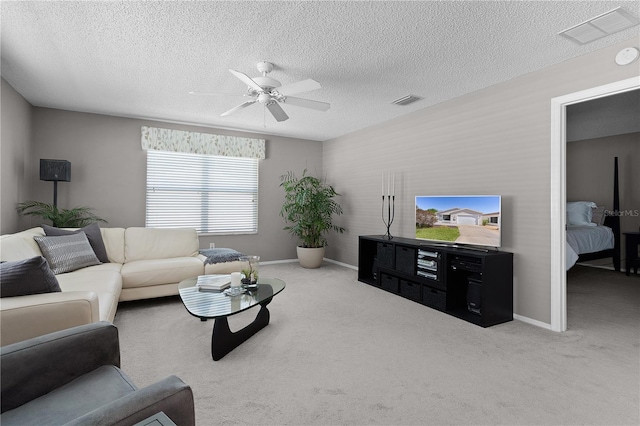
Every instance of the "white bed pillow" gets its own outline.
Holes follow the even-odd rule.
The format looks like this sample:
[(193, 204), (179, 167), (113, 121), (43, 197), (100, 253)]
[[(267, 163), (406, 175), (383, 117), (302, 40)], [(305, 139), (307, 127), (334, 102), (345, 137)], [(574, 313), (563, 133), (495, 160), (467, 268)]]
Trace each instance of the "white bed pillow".
[(596, 226), (596, 224), (592, 222), (592, 209), (598, 207), (594, 202), (582, 201), (576, 202), (567, 202), (566, 210), (567, 214), (567, 225), (572, 226)]

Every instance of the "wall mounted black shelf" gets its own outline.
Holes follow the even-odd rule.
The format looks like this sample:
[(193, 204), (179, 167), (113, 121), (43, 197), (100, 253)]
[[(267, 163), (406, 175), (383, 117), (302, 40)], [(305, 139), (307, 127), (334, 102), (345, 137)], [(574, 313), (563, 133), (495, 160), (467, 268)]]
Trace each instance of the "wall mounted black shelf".
[(406, 298), (480, 326), (487, 327), (513, 320), (513, 253), (494, 250), (483, 250), (461, 247), (454, 247), (432, 244), (423, 240), (396, 237), (389, 239), (384, 236), (359, 236), (358, 280), (365, 283)]

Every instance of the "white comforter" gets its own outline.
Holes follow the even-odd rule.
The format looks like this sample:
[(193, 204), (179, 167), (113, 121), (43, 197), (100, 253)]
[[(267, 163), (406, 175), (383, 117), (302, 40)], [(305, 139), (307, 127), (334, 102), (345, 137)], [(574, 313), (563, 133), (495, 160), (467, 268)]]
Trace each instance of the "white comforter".
[(613, 248), (615, 243), (613, 231), (609, 227), (603, 226), (568, 226), (566, 233), (566, 270), (569, 270), (576, 262), (580, 254), (596, 252)]

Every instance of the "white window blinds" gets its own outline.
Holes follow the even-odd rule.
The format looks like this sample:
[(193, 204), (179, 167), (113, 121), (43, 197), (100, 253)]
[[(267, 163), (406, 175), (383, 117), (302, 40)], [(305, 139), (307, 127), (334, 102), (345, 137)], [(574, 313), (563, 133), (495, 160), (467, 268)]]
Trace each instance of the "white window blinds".
[(146, 226), (156, 228), (180, 228), (187, 227), (196, 228), (199, 233), (224, 234), (257, 233), (258, 195), (258, 158), (229, 157), (148, 150), (147, 156)]

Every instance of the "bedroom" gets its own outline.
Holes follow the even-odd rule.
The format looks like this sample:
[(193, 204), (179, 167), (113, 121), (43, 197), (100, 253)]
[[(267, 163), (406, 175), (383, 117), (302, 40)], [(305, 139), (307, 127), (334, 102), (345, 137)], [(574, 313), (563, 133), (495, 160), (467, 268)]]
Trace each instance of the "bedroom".
[[(613, 201), (614, 157), (618, 157), (620, 214), (619, 219), (620, 261), (624, 271), (624, 232), (637, 231), (640, 227), (640, 216), (637, 209), (640, 204), (640, 196), (634, 183), (640, 181), (636, 165), (640, 160), (640, 123), (637, 118), (640, 114), (640, 91), (635, 90), (577, 104), (567, 107), (567, 201), (589, 200), (600, 206), (611, 206)], [(611, 306), (620, 306), (621, 299), (633, 297), (628, 288), (617, 283), (607, 282), (607, 287), (616, 291), (603, 290), (601, 270), (614, 270), (613, 257), (604, 257), (580, 263), (568, 270), (567, 277), (567, 299), (580, 309), (567, 312), (567, 328), (571, 328), (580, 323), (589, 324), (589, 328), (598, 327), (605, 322), (618, 329), (629, 325), (629, 317), (620, 312), (610, 312)], [(612, 305), (602, 304), (598, 301), (608, 299)]]
[[(567, 107), (566, 193), (568, 202), (585, 201), (592, 202), (611, 215), (614, 189), (614, 158), (618, 158), (619, 200), (618, 216), (607, 219), (618, 219), (619, 230), (610, 236), (618, 239), (618, 268), (625, 267), (624, 232), (637, 232), (640, 226), (640, 216), (637, 209), (640, 204), (640, 199), (635, 182), (640, 181), (636, 165), (640, 160), (640, 122), (637, 118), (640, 114), (640, 90), (633, 90), (627, 92), (575, 104)], [(626, 298), (634, 298), (633, 289), (610, 278), (604, 271), (612, 270), (616, 267), (614, 259), (609, 253), (594, 255), (592, 260), (578, 260), (576, 265), (570, 265), (568, 244), (567, 249), (567, 271), (566, 294), (572, 305), (580, 308), (567, 311), (567, 329), (588, 325), (585, 328), (598, 328), (607, 323), (617, 329), (628, 327), (634, 320), (616, 307)], [(596, 231), (604, 226), (592, 227), (575, 227), (572, 232)], [(599, 209), (586, 208), (592, 213)], [(598, 218), (594, 217), (593, 223), (598, 222)]]
[[(640, 163), (640, 119), (640, 90), (634, 90), (627, 92), (572, 105), (567, 108), (567, 202), (589, 201), (600, 207), (600, 211), (593, 209), (602, 223), (606, 216), (613, 216), (616, 209), (613, 205), (614, 167), (614, 158), (618, 157), (619, 205), (616, 214), (619, 219), (618, 254), (624, 268), (624, 232), (636, 232), (640, 227), (640, 215), (637, 210), (640, 205), (640, 194), (633, 183), (640, 181), (638, 170), (634, 165)], [(608, 256), (600, 259), (587, 260), (587, 264), (615, 269), (613, 257)], [(602, 246), (603, 250), (611, 246)]]

